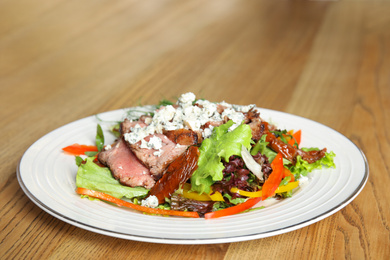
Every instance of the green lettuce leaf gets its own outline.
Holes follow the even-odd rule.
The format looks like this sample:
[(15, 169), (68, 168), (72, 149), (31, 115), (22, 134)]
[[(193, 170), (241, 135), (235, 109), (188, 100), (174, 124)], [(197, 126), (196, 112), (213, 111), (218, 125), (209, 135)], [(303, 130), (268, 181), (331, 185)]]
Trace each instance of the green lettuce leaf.
[(256, 155), (259, 151), (262, 154), (264, 154), (265, 149), (267, 149), (268, 142), (266, 142), (266, 139), (267, 135), (263, 134), (260, 139), (254, 146), (250, 152), (252, 156)]
[(111, 173), (109, 169), (105, 167), (101, 167), (93, 162), (94, 157), (87, 157), (85, 163), (80, 164), (77, 172), (76, 181), (76, 185), (77, 187), (89, 189), (102, 192), (113, 196), (117, 198), (125, 197), (130, 199), (130, 198), (143, 196), (147, 195), (149, 190), (142, 187), (136, 187), (134, 188), (121, 185), (117, 180), (113, 178)]
[[(301, 158), (301, 156), (297, 156), (297, 161), (295, 165), (293, 165), (289, 168), (290, 170), (294, 175), (296, 179), (299, 179), (300, 175), (306, 176), (307, 174), (311, 172), (315, 169), (320, 169), (324, 167), (327, 168), (331, 168), (331, 167), (335, 168), (336, 166), (334, 162), (335, 153), (332, 150), (331, 152), (327, 152), (324, 157), (311, 164)], [(313, 148), (309, 149), (302, 148), (302, 150), (309, 150), (314, 149), (318, 150), (317, 148)]]
[(229, 120), (227, 123), (213, 129), (213, 132), (210, 138), (204, 140), (200, 148), (200, 155), (198, 161), (198, 167), (191, 177), (191, 189), (200, 193), (206, 192), (206, 193), (210, 192), (210, 186), (216, 181), (222, 180), (224, 167), (221, 159), (228, 161), (230, 156), (234, 155), (241, 156), (241, 146), (243, 145), (248, 149), (250, 148), (252, 133), (249, 125), (243, 124), (240, 125), (232, 131), (228, 131), (233, 124), (233, 121)]
[(248, 199), (246, 198), (237, 198), (233, 199), (232, 196), (226, 193), (225, 192), (224, 197), (226, 197), (229, 201), (229, 202), (235, 205), (243, 203)]

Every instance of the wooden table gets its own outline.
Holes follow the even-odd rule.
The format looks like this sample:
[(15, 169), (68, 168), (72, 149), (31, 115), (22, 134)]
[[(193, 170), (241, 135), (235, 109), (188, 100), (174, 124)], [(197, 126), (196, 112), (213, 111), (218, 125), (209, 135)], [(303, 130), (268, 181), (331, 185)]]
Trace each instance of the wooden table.
[[(92, 259), (96, 258), (135, 259), (337, 259), (388, 259), (390, 255), (390, 66), (390, 1), (285, 1), (281, 0), (243, 1), (224, 0), (208, 1), (152, 1), (60, 0), (20, 1), (0, 0), (0, 143), (2, 147), (0, 173), (0, 259)], [(357, 198), (340, 211), (319, 222), (295, 231), (272, 237), (244, 242), (204, 245), (178, 245), (156, 244), (118, 239), (83, 230), (52, 217), (30, 201), (19, 186), (16, 176), (16, 167), (25, 150), (43, 135), (65, 124), (100, 112), (142, 104), (154, 104), (163, 98), (172, 98), (189, 91), (213, 101), (225, 101), (241, 105), (254, 103), (258, 106), (291, 113), (317, 121), (344, 134), (363, 150), (369, 161), (370, 175), (366, 186)]]

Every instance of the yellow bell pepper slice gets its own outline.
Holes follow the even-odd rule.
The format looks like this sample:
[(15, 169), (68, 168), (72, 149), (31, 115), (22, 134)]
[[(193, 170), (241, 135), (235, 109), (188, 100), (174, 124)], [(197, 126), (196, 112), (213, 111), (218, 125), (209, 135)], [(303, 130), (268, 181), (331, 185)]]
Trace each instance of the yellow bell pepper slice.
[[(255, 197), (261, 197), (262, 195), (262, 191), (260, 190), (261, 191), (252, 192), (241, 190), (235, 187), (232, 187), (230, 191), (234, 193), (237, 193), (243, 196), (254, 198)], [(299, 186), (299, 181), (294, 181), (296, 182), (291, 182), (286, 185), (281, 186), (276, 189), (275, 193), (281, 193), (289, 191)]]
[(275, 193), (281, 193), (289, 191), (297, 187), (298, 187), (299, 183), (299, 181), (294, 181), (296, 182), (290, 182), (286, 185), (281, 186), (276, 189)]
[(201, 194), (198, 193), (194, 191), (190, 191), (191, 187), (192, 186), (188, 183), (184, 183), (182, 187), (183, 193), (182, 191), (182, 196), (188, 199), (198, 200), (199, 201), (224, 201), (222, 194), (219, 192), (214, 192), (214, 194), (210, 194), (212, 193), (212, 191), (208, 194), (205, 193)]
[(220, 192), (216, 191), (216, 192), (213, 193), (215, 194), (211, 194), (211, 193), (208, 195), (211, 199), (213, 201), (224, 201), (222, 194)]
[(252, 192), (241, 190), (235, 187), (232, 187), (230, 191), (234, 193), (238, 193), (240, 195), (248, 197), (261, 197), (262, 195), (262, 191), (260, 190), (261, 191)]

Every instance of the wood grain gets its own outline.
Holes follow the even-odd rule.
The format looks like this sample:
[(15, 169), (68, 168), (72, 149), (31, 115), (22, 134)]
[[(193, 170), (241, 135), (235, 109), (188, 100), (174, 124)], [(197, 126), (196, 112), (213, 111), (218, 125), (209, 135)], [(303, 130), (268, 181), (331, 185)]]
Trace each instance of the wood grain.
[[(0, 0), (0, 141), (2, 148), (0, 173), (0, 259), (71, 259), (75, 258), (100, 259), (280, 259), (390, 259), (390, 136), (390, 2), (377, 0), (369, 1), (275, 1), (195, 0), (186, 1), (170, 0), (156, 1), (58, 0), (54, 1)], [(100, 112), (142, 104), (153, 104), (164, 98), (174, 98), (187, 91), (213, 101), (225, 101), (238, 104), (251, 104), (295, 114), (320, 122), (344, 134), (363, 150), (369, 161), (370, 176), (366, 186), (359, 196), (342, 210), (319, 222), (298, 230), (277, 236), (244, 242), (204, 245), (166, 245), (123, 240), (100, 235), (72, 226), (47, 214), (29, 200), (19, 186), (16, 175), (18, 161), (26, 149), (45, 134), (67, 123)]]

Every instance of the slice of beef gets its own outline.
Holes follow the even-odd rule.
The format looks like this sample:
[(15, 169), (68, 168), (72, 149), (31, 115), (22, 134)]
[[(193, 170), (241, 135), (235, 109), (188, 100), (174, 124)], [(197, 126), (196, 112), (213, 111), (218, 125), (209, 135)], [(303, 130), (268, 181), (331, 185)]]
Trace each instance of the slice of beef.
[(250, 126), (252, 133), (252, 138), (256, 143), (259, 139), (260, 141), (261, 136), (264, 134), (265, 130), (265, 126), (262, 122), (260, 118), (254, 118), (256, 119), (252, 119), (248, 124)]
[(245, 124), (247, 124), (250, 126), (252, 133), (252, 138), (254, 141), (258, 141), (261, 137), (262, 135), (267, 133), (271, 130), (275, 130), (275, 126), (266, 122), (261, 119), (260, 114), (257, 110), (251, 108), (248, 112), (244, 113), (245, 117)]
[(220, 126), (226, 122), (224, 121), (211, 121), (207, 122), (204, 126), (203, 124), (202, 129), (208, 128), (211, 127), (216, 127)]
[(137, 124), (141, 127), (145, 127), (149, 124), (144, 123), (146, 122), (141, 120), (137, 121), (130, 121), (130, 120), (126, 118), (120, 125), (120, 132), (123, 136), (123, 134), (131, 132), (131, 128), (134, 128)]
[(164, 131), (164, 134), (173, 142), (182, 145), (187, 145), (187, 146), (200, 144), (202, 142), (202, 138), (201, 133), (197, 132), (187, 129), (180, 129), (176, 130), (170, 130)]
[(127, 145), (123, 138), (119, 138), (111, 147), (111, 149), (102, 151), (98, 155), (98, 161), (110, 168), (114, 178), (120, 181), (124, 185), (128, 186), (133, 187), (141, 186), (149, 189), (153, 187), (155, 183), (155, 181), (150, 172), (149, 169), (144, 166), (131, 151)]
[(153, 135), (150, 135), (144, 138), (147, 142), (154, 136), (160, 138), (162, 142), (162, 146), (159, 151), (153, 149), (145, 148), (141, 148), (141, 141), (134, 144), (129, 144), (129, 146), (132, 151), (137, 157), (150, 171), (153, 176), (156, 180), (160, 179), (164, 171), (169, 164), (185, 152), (188, 147), (189, 146), (179, 145), (173, 142), (163, 134), (157, 134)]

